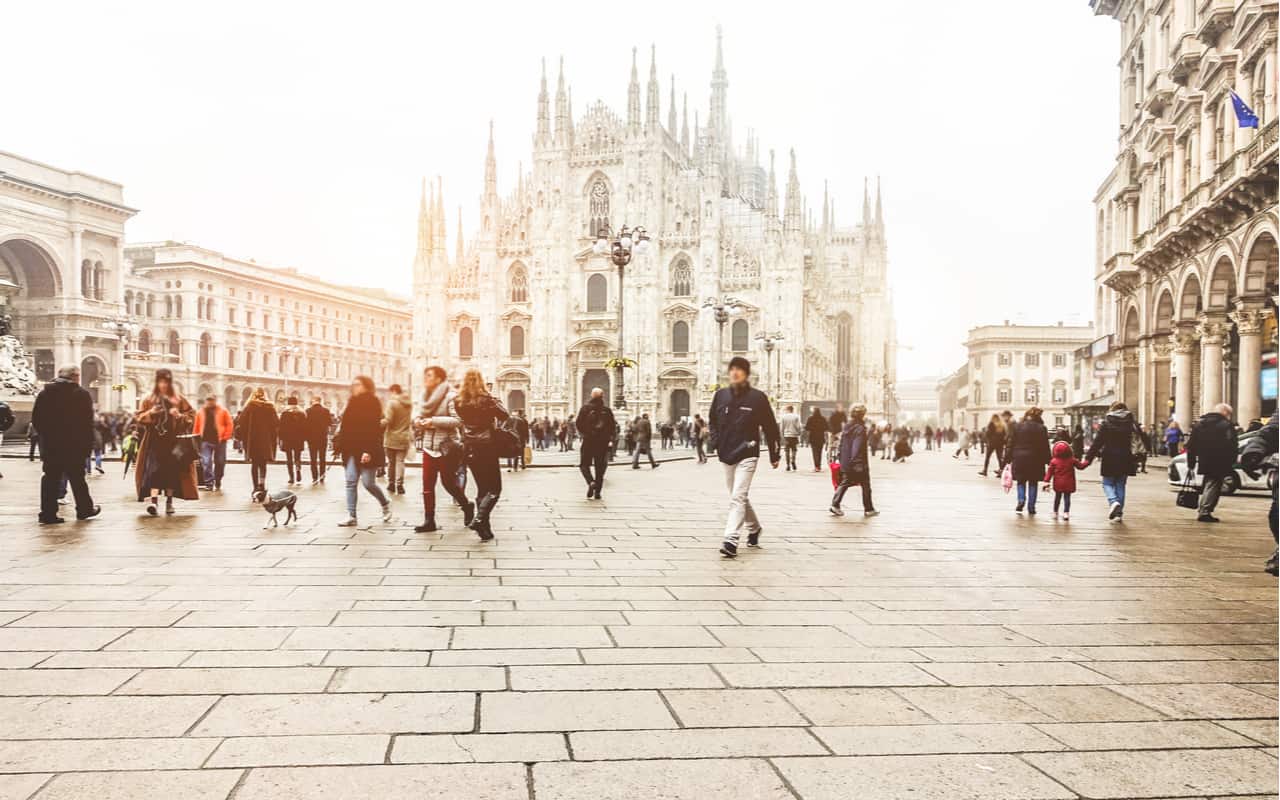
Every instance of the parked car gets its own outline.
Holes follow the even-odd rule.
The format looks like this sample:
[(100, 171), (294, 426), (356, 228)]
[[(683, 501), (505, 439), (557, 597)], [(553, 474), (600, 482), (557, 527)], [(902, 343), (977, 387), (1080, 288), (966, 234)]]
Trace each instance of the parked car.
[[(1259, 477), (1255, 478), (1246, 473), (1237, 462), (1233, 473), (1224, 479), (1222, 490), (1223, 495), (1231, 495), (1243, 490), (1274, 491), (1277, 484), (1278, 462), (1277, 455), (1273, 454), (1264, 463)], [(1168, 481), (1171, 486), (1181, 487), (1186, 476), (1186, 463), (1187, 457), (1185, 453), (1173, 457), (1168, 468)], [(1256, 436), (1257, 432), (1239, 435), (1239, 449), (1243, 450), (1246, 443)], [(1202, 481), (1201, 475), (1193, 474), (1190, 482), (1192, 486), (1198, 487)]]

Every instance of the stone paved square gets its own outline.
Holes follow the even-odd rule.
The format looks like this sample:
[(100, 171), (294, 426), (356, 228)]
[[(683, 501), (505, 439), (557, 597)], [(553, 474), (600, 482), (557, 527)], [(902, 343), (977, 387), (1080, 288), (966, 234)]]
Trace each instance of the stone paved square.
[(924, 452), (905, 464), (874, 464), (879, 518), (828, 515), (829, 478), (809, 472), (762, 472), (751, 495), (766, 528), (762, 545), (729, 562), (716, 554), (725, 499), (717, 466), (675, 460), (658, 471), (611, 470), (601, 502), (587, 502), (572, 469), (544, 468), (509, 475), (495, 518), (496, 542), (481, 545), (449, 507), (436, 534), (412, 532), (420, 508), (415, 474), (391, 524), (339, 529), (341, 483), (302, 489), (297, 527), (269, 529), (248, 499), (247, 467), (231, 466), (225, 492), (182, 504), (175, 518), (148, 518), (115, 474), (90, 481), (105, 514), (92, 522), (40, 528), (34, 524), (35, 465), (4, 460), (0, 581), (0, 799), (317, 797), (564, 798), (1077, 798), (1274, 796), (1276, 788), (1276, 588), (1260, 568), (1271, 547), (1263, 497), (1233, 496), (1219, 509), (1225, 523), (1207, 530), (1177, 512), (1159, 470), (1135, 479), (1125, 523), (1109, 525), (1096, 477), (1084, 475), (1071, 522), (1017, 516), (996, 482), (941, 454)]

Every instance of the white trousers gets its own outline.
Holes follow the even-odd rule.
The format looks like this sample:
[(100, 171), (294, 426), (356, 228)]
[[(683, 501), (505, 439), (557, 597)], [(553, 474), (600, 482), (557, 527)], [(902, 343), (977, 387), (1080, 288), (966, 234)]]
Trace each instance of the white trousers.
[(744, 526), (748, 533), (758, 533), (761, 527), (749, 500), (749, 491), (757, 468), (758, 458), (752, 457), (744, 459), (736, 464), (723, 464), (726, 483), (730, 496), (730, 502), (724, 537), (725, 541), (737, 544)]

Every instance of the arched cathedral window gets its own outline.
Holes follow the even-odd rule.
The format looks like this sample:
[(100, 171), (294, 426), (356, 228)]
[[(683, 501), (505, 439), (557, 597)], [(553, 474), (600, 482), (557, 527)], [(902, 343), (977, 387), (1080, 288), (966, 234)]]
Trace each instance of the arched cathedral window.
[(747, 321), (743, 319), (734, 320), (731, 330), (731, 348), (733, 352), (745, 352), (748, 350), (749, 338), (749, 325)]
[(689, 350), (689, 327), (686, 321), (681, 320), (674, 323), (672, 329), (672, 350), (673, 354), (682, 356), (687, 354)]
[(588, 191), (588, 212), (587, 235), (594, 238), (602, 230), (608, 230), (610, 226), (610, 194), (608, 186), (603, 177), (596, 177)]
[(607, 310), (608, 300), (608, 289), (606, 277), (600, 273), (594, 273), (587, 279), (587, 312), (603, 312)]
[(671, 295), (683, 297), (693, 295), (693, 280), (691, 268), (687, 260), (681, 258), (673, 267), (671, 277)]
[(512, 303), (523, 303), (528, 301), (528, 276), (527, 271), (522, 264), (518, 263), (511, 268), (509, 275), (509, 301)]

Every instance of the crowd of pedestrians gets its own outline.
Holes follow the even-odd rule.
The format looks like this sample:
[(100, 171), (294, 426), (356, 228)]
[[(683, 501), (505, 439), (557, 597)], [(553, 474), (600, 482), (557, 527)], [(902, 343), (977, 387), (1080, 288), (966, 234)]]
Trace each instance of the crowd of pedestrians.
[[(260, 501), (268, 494), (268, 468), (282, 451), (288, 487), (303, 484), (304, 450), (308, 452), (312, 485), (324, 483), (331, 451), (345, 473), (347, 515), (340, 526), (357, 526), (360, 488), (377, 502), (382, 521), (392, 521), (391, 495), (404, 495), (409, 452), (416, 451), (421, 460), (423, 519), (416, 532), (438, 532), (436, 484), (441, 485), (462, 514), (462, 522), (484, 542), (494, 539), (492, 516), (502, 494), (501, 461), (513, 472), (527, 466), (531, 450), (577, 449), (588, 499), (601, 500), (610, 458), (624, 445), (635, 470), (646, 456), (652, 469), (660, 466), (653, 453), (655, 437), (662, 449), (691, 448), (699, 465), (713, 452), (723, 467), (729, 505), (720, 553), (733, 559), (741, 543), (758, 547), (763, 528), (749, 497), (764, 446), (771, 466), (797, 472), (801, 445), (808, 444), (815, 473), (829, 465), (835, 489), (829, 511), (841, 517), (847, 490), (860, 487), (864, 516), (874, 516), (870, 468), (872, 459), (905, 461), (921, 443), (926, 451), (953, 447), (952, 458), (968, 458), (972, 448), (984, 456), (980, 475), (999, 474), (1016, 497), (1015, 513), (1036, 516), (1040, 490), (1053, 492), (1053, 517), (1068, 522), (1079, 472), (1096, 463), (1110, 522), (1124, 521), (1129, 477), (1145, 471), (1149, 454), (1186, 455), (1186, 474), (1199, 476), (1196, 520), (1212, 524), (1225, 487), (1240, 468), (1256, 477), (1276, 448), (1276, 424), (1251, 421), (1248, 432), (1259, 431), (1242, 451), (1232, 408), (1220, 403), (1187, 428), (1174, 421), (1142, 426), (1123, 402), (1113, 403), (1097, 426), (1048, 429), (1041, 408), (1032, 406), (1016, 422), (1010, 410), (990, 417), (984, 427), (882, 426), (868, 420), (865, 405), (837, 406), (828, 416), (815, 406), (805, 419), (789, 404), (776, 417), (767, 395), (750, 385), (750, 362), (738, 356), (729, 363), (729, 384), (715, 391), (707, 418), (697, 414), (657, 425), (643, 412), (620, 424), (599, 387), (572, 418), (525, 418), (522, 409), (510, 414), (475, 369), (453, 383), (439, 366), (426, 369), (419, 403), (394, 383), (383, 403), (371, 378), (358, 375), (337, 418), (316, 396), (304, 412), (295, 395), (278, 407), (258, 388), (235, 416), (210, 395), (196, 407), (177, 390), (170, 371), (161, 367), (136, 413), (97, 413), (75, 367), (63, 368), (36, 398), (29, 429), (29, 458), (42, 457), (39, 522), (60, 524), (59, 508), (73, 495), (77, 520), (98, 516), (85, 476), (102, 472), (102, 455), (119, 449), (127, 470), (133, 465), (137, 498), (150, 516), (176, 514), (175, 500), (198, 500), (200, 490), (221, 492), (230, 444), (249, 464), (253, 500)], [(1273, 500), (1269, 522), (1275, 535), (1277, 511)], [(1274, 554), (1266, 569), (1276, 570)]]

